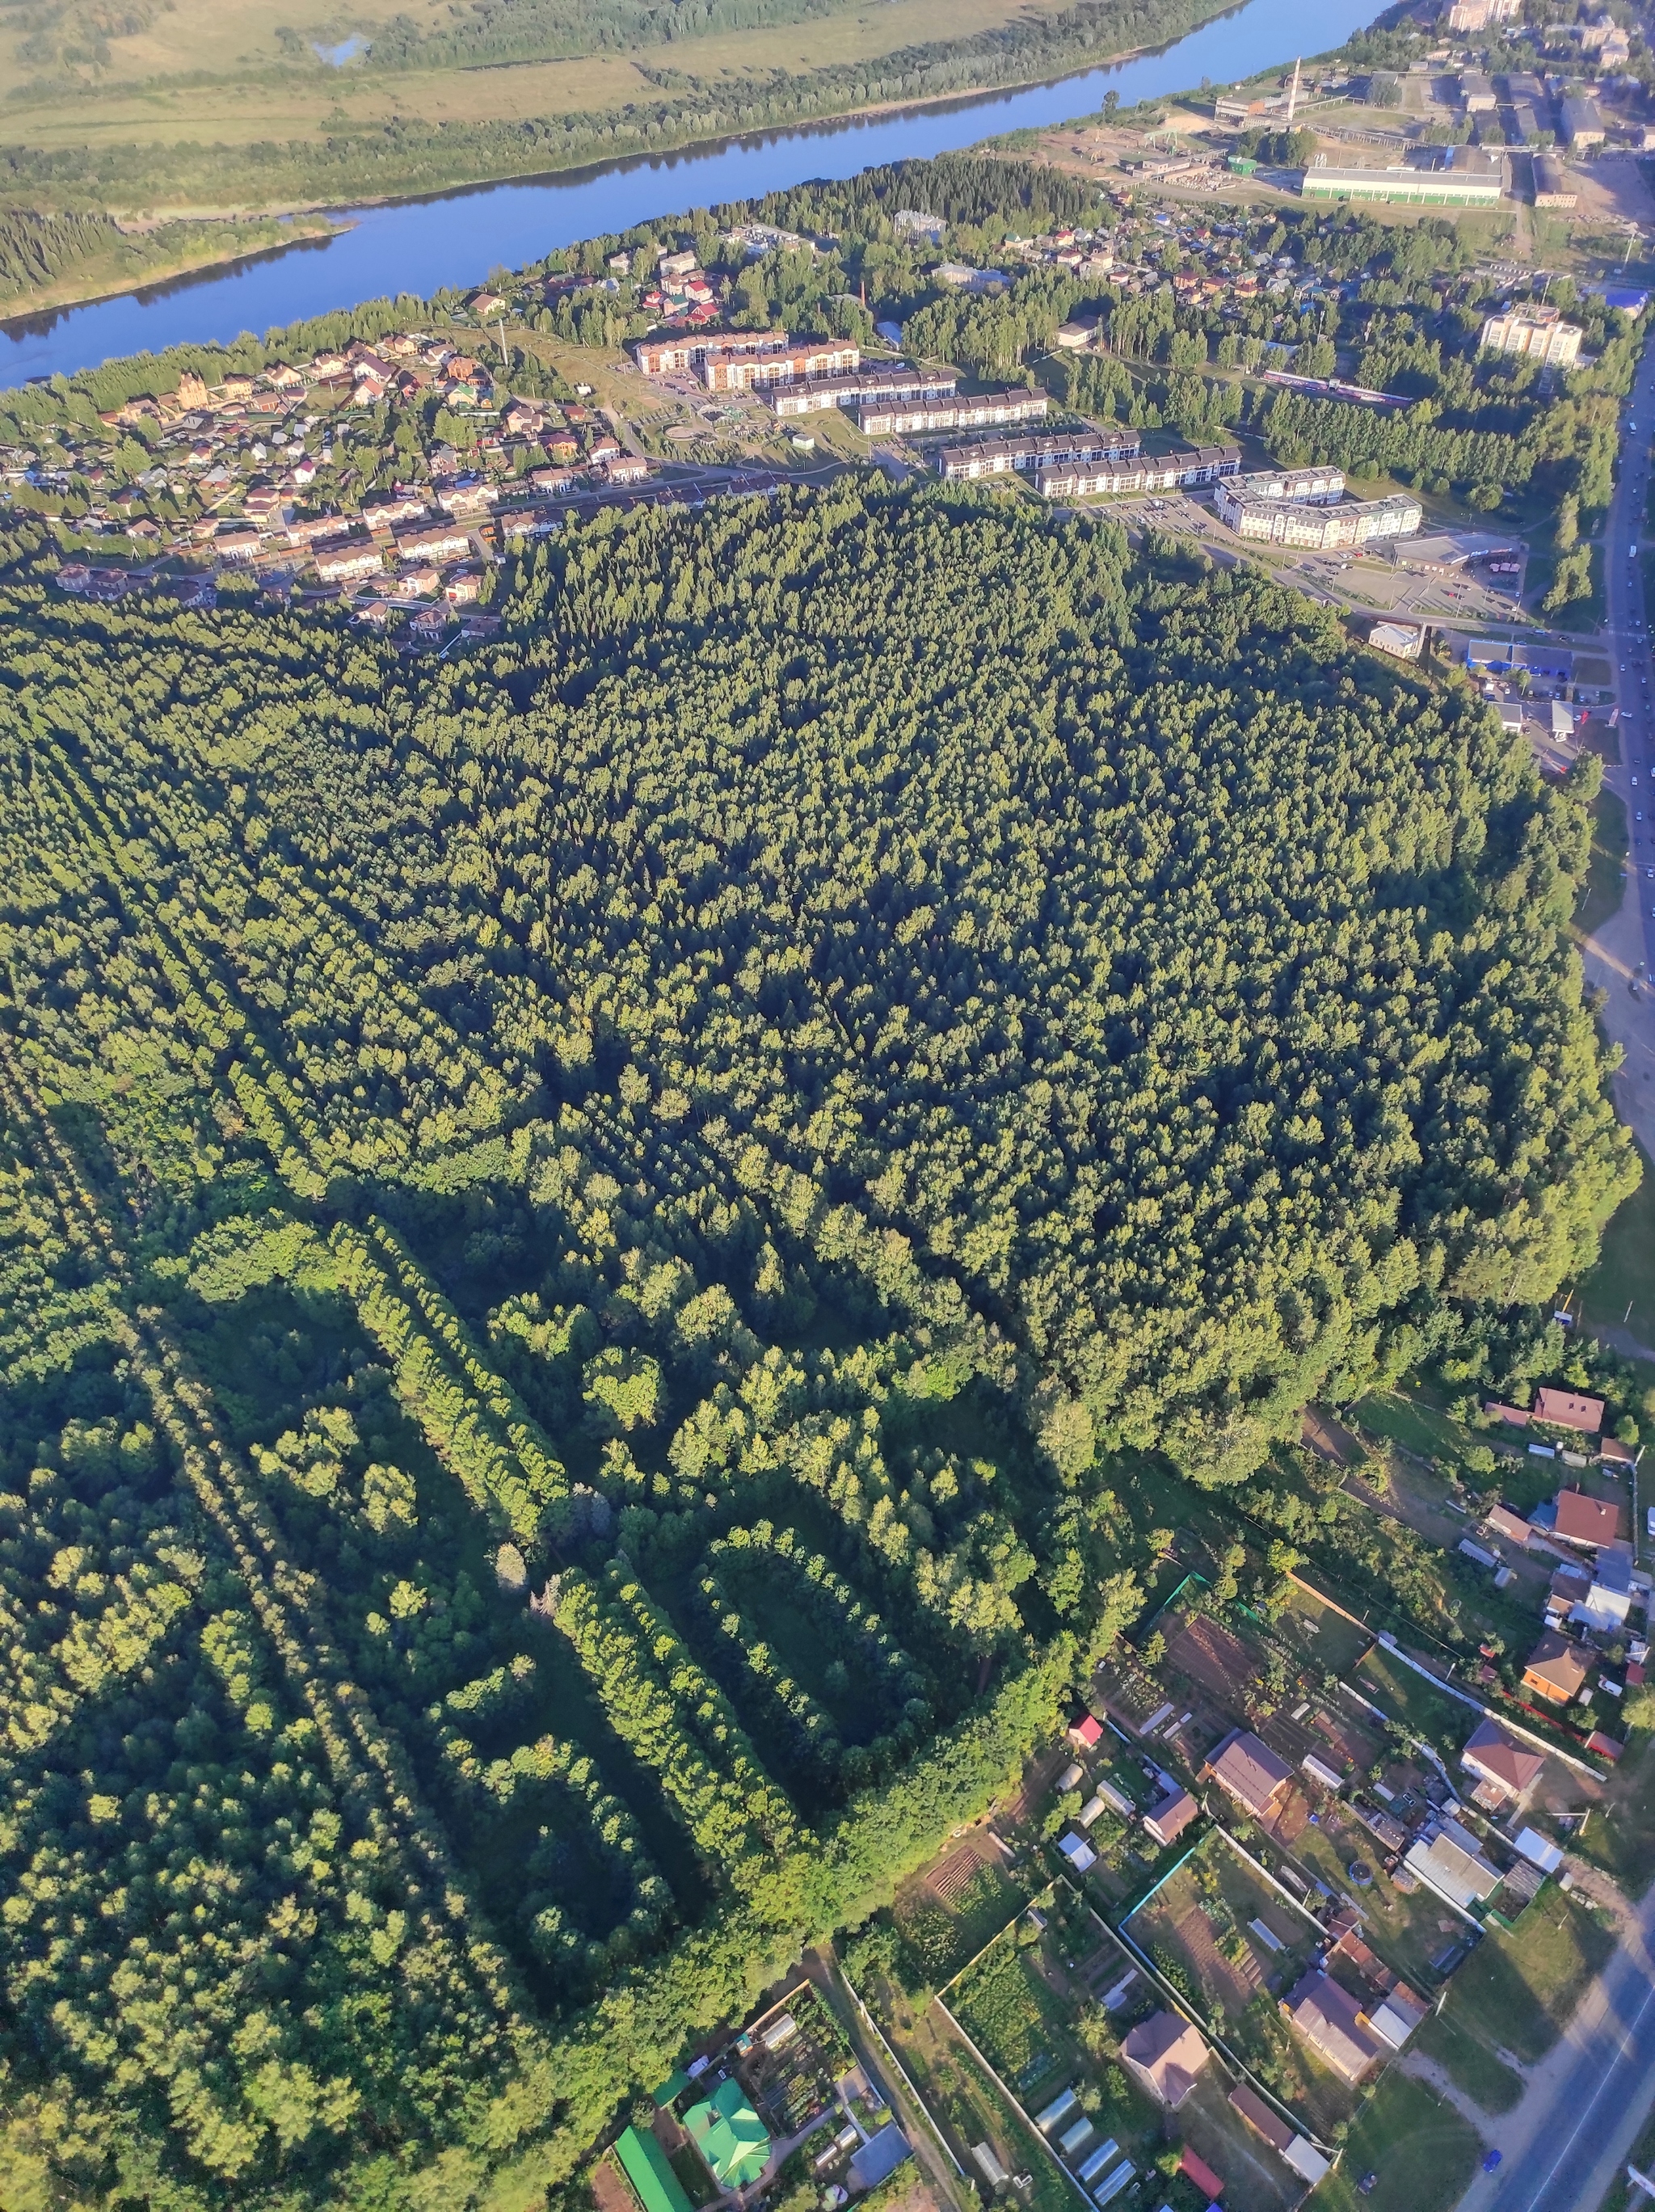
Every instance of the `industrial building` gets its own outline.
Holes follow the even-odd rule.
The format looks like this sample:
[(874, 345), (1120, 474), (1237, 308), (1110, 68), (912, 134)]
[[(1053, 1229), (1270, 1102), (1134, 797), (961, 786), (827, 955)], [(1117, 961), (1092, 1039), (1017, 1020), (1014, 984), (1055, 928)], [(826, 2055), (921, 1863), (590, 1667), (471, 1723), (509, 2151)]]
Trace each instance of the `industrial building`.
[(1305, 171), (1300, 185), (1301, 196), (1307, 199), (1473, 207), (1498, 205), (1505, 191), (1504, 161), (1494, 155), (1487, 163), (1464, 159), (1474, 149), (1449, 149), (1458, 157), (1452, 166), (1426, 167), (1398, 165), (1379, 167), (1336, 167), (1319, 162)]
[(1578, 362), (1584, 333), (1580, 326), (1562, 320), (1555, 307), (1525, 301), (1485, 320), (1480, 339), (1481, 350), (1533, 358), (1550, 366), (1572, 368)]

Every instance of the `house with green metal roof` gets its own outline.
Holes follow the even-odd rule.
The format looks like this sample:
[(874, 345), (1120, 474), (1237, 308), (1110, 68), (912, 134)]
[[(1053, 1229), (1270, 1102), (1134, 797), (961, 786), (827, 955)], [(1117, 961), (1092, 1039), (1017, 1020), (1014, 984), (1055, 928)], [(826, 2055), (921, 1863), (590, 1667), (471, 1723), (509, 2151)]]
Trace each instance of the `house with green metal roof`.
[(769, 2156), (769, 2137), (739, 2081), (732, 2076), (720, 2084), (710, 2098), (689, 2108), (682, 2123), (720, 2187), (727, 2191), (749, 2185), (761, 2176)]
[(694, 2212), (688, 2196), (672, 2168), (664, 2151), (654, 2135), (628, 2125), (615, 2145), (619, 2161), (645, 2212)]

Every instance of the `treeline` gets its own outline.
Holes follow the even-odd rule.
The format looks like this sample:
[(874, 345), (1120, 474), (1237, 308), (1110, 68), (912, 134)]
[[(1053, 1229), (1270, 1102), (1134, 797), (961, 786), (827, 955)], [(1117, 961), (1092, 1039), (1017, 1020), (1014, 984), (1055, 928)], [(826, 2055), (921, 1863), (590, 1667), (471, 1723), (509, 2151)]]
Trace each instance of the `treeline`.
[(147, 274), (285, 247), (307, 228), (270, 221), (210, 222), (170, 221), (142, 231), (124, 230), (107, 216), (82, 212), (44, 213), (13, 207), (0, 211), (0, 301), (79, 282), (116, 289), (143, 280)]
[(343, 203), (355, 195), (409, 196), (464, 181), (552, 171), (878, 105), (1058, 75), (1092, 57), (1168, 40), (1214, 11), (1205, 0), (1082, 0), (1082, 5), (961, 38), (907, 47), (864, 61), (730, 80), (654, 70), (661, 96), (609, 111), (578, 111), (531, 120), (433, 124), (409, 116), (315, 140), (260, 141), (244, 145), (150, 143), (44, 149), (14, 143), (0, 149), (0, 181), (9, 197), (43, 208), (194, 202), (203, 204)]

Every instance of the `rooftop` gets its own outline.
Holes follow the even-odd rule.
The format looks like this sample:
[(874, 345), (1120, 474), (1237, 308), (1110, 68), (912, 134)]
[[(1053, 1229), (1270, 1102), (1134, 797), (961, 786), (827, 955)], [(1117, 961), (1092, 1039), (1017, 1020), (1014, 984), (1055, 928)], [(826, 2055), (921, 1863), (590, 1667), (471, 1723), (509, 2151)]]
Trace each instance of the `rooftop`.
[(1595, 1498), (1576, 1490), (1567, 1489), (1557, 1493), (1555, 1534), (1563, 1540), (1585, 1545), (1601, 1547), (1611, 1543), (1620, 1534), (1620, 1509), (1616, 1501)]
[(1596, 1435), (1601, 1429), (1604, 1407), (1603, 1401), (1553, 1388), (1543, 1388), (1536, 1395), (1533, 1417), (1543, 1424), (1566, 1428), (1585, 1434)]
[(1362, 2025), (1358, 2001), (1325, 1974), (1311, 1968), (1283, 2002), (1283, 2008), (1296, 2030), (1340, 2077), (1354, 2086), (1386, 2048)]
[(1122, 2057), (1137, 2071), (1163, 2104), (1173, 2110), (1184, 2101), (1211, 2054), (1197, 2028), (1174, 2014), (1161, 2010), (1133, 2029), (1121, 2045)]
[(1491, 1718), (1482, 1723), (1462, 1750), (1462, 1765), (1498, 1784), (1514, 1796), (1521, 1796), (1533, 1784), (1544, 1767), (1544, 1755), (1521, 1742)]
[(1292, 1781), (1292, 1767), (1252, 1732), (1238, 1729), (1224, 1741), (1209, 1760), (1206, 1768), (1227, 1791), (1257, 1817), (1269, 1813), (1283, 1788)]

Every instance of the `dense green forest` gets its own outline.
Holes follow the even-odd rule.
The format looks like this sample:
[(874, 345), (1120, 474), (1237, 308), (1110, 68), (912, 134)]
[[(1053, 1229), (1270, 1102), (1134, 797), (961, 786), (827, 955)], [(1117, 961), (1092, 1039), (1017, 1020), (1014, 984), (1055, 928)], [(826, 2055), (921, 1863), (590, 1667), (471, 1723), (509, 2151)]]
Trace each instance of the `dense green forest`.
[(0, 302), (46, 291), (62, 284), (87, 283), (113, 289), (186, 266), (282, 248), (292, 244), (295, 229), (275, 220), (245, 222), (167, 222), (142, 231), (124, 230), (107, 216), (90, 214), (41, 214), (27, 210), (0, 210)]
[(0, 586), (0, 1596), (9, 1623), (0, 1856), (1, 2187), (41, 2203), (431, 2209), (529, 2202), (707, 2020), (734, 2015), (805, 1936), (861, 1916), (1052, 1728), (1066, 1686), (1139, 1607), (1138, 1573), (1160, 1543), (1132, 1474), (1154, 1456), (1209, 1488), (1252, 1478), (1312, 1390), (1353, 1391), (1476, 1326), (1476, 1303), (1549, 1302), (1635, 1177), (1565, 932), (1590, 842), (1579, 792), (1547, 787), (1476, 696), (1353, 647), (1331, 615), (1258, 575), (1130, 554), (1114, 524), (849, 479), (829, 494), (600, 520), (506, 569), (495, 642), (458, 664), (411, 662), (338, 621), (64, 604), (21, 563)]

